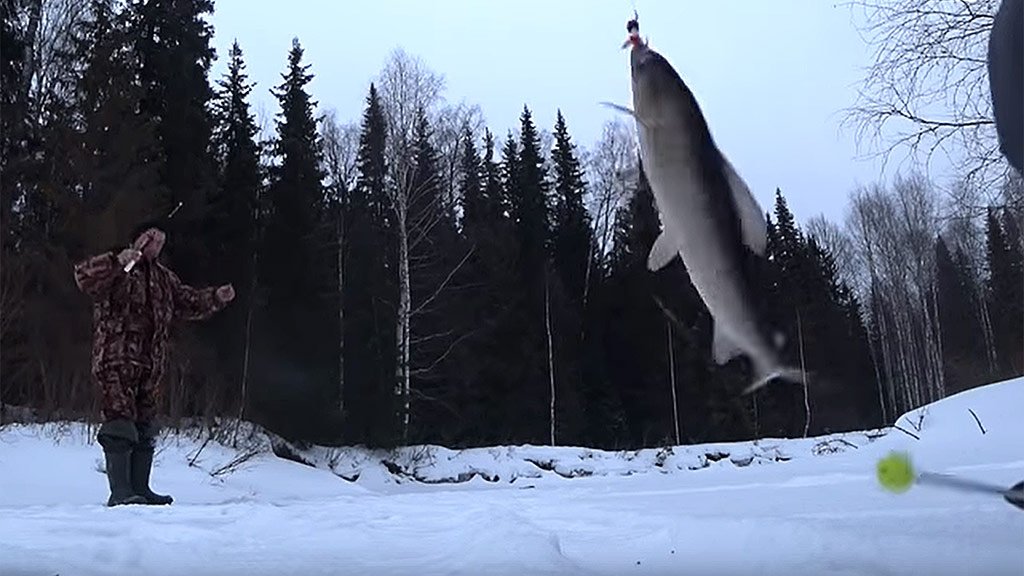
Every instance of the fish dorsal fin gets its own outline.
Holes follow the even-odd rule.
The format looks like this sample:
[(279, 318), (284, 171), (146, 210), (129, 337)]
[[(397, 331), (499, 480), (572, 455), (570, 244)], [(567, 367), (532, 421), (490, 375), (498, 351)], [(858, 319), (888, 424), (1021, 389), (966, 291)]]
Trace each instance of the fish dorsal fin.
[(767, 242), (767, 223), (763, 212), (746, 184), (723, 154), (722, 159), (726, 178), (732, 197), (737, 216), (740, 222), (742, 237), (745, 244), (754, 252), (762, 257), (765, 253)]
[(677, 242), (668, 235), (665, 230), (656, 238), (649, 255), (647, 264), (650, 271), (657, 271), (665, 267), (678, 253), (679, 247)]

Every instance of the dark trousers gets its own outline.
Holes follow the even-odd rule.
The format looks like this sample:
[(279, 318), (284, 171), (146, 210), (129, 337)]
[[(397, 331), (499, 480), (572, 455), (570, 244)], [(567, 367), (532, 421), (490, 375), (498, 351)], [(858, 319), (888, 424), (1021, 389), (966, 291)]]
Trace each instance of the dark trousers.
[(98, 432), (98, 440), (105, 449), (117, 451), (132, 449), (152, 449), (158, 430), (156, 420), (158, 403), (160, 398), (159, 378), (152, 378), (152, 370), (146, 366), (130, 363), (125, 363), (106, 367), (96, 372), (94, 376), (100, 395), (100, 407), (103, 424)]

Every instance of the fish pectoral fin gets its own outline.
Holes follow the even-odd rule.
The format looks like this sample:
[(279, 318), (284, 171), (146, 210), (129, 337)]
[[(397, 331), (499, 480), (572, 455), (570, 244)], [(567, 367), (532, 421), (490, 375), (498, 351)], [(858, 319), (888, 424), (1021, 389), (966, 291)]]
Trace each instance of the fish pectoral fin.
[(625, 106), (609, 102), (604, 101), (599, 103), (603, 105), (630, 116), (637, 122), (642, 125), (646, 125), (642, 118), (637, 115), (635, 111)]
[(667, 266), (678, 254), (678, 245), (664, 230), (656, 239), (650, 251), (647, 264), (650, 271), (655, 272)]
[(755, 253), (760, 256), (764, 256), (767, 243), (767, 224), (764, 213), (744, 181), (738, 174), (733, 166), (723, 155), (724, 170), (737, 215), (740, 221), (742, 238), (745, 244)]
[(605, 101), (599, 103), (617, 111), (631, 116), (636, 118), (635, 112), (631, 109), (625, 106)]
[(732, 359), (743, 353), (742, 349), (725, 334), (725, 331), (720, 328), (717, 322), (715, 322), (713, 328), (712, 354), (717, 364), (722, 365), (726, 364)]

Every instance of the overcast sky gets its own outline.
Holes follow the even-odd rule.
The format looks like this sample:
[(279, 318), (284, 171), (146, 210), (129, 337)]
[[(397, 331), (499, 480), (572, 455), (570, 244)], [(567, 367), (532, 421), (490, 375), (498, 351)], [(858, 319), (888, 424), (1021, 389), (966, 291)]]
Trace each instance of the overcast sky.
[[(480, 104), (490, 128), (501, 137), (516, 124), (524, 103), (531, 108), (540, 127), (551, 130), (557, 107), (562, 109), (576, 143), (589, 148), (615, 113), (599, 104), (600, 100), (630, 104), (628, 53), (620, 49), (634, 4), (631, 0), (217, 0), (213, 22), (218, 56), (211, 79), (220, 78), (231, 43), (237, 38), (244, 52), (251, 81), (258, 82), (252, 96), (254, 108), (268, 119), (278, 110), (269, 89), (280, 82), (293, 36), (299, 38), (315, 78), (309, 87), (321, 110), (335, 108), (340, 119), (359, 119), (370, 80), (380, 71), (389, 52), (400, 46), (446, 77), (448, 100)], [(849, 190), (880, 178), (880, 162), (859, 160), (853, 133), (840, 127), (843, 109), (853, 104), (871, 54), (855, 28), (849, 7), (829, 0), (636, 0), (643, 36), (673, 64), (696, 95), (719, 147), (729, 157), (764, 208), (769, 210), (776, 187), (781, 188), (801, 223), (820, 212), (838, 221), (843, 215)]]

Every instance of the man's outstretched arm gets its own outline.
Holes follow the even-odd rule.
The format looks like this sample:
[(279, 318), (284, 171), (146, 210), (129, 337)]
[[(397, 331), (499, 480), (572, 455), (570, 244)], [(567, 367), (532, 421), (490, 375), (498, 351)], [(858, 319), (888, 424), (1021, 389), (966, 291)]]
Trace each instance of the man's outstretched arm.
[(167, 270), (171, 280), (174, 314), (175, 318), (193, 321), (205, 320), (225, 307), (231, 298), (222, 298), (219, 293), (223, 287), (195, 288), (184, 283), (173, 272)]

